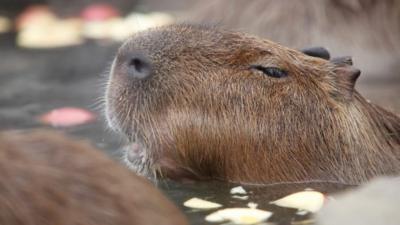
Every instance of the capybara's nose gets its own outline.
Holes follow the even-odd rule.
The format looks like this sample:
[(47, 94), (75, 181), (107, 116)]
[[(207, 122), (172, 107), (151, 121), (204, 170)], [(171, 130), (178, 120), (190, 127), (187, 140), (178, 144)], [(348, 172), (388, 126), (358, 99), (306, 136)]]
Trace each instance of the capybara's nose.
[(147, 57), (142, 54), (132, 54), (128, 59), (128, 76), (132, 78), (139, 79), (144, 79), (149, 78), (152, 74), (152, 66), (150, 61)]

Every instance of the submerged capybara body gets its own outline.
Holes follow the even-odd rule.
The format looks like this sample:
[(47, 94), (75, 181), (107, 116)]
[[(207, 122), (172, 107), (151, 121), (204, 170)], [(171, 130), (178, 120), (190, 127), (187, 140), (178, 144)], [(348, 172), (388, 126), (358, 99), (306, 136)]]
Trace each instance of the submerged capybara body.
[(65, 225), (76, 224), (99, 225), (111, 225), (118, 224), (122, 225), (179, 224), (187, 224), (182, 214), (160, 193), (145, 180), (134, 175), (128, 170), (105, 156), (88, 144), (68, 139), (59, 134), (49, 131), (36, 131), (32, 132), (0, 132), (0, 224), (15, 225)]
[(106, 94), (106, 116), (111, 127), (127, 136), (133, 144), (126, 154), (128, 164), (136, 171), (147, 176), (161, 176), (173, 178), (206, 179), (211, 178), (239, 182), (263, 183), (314, 180), (326, 180), (350, 183), (359, 183), (377, 175), (400, 173), (400, 119), (395, 115), (366, 101), (353, 87), (360, 73), (346, 58), (329, 60), (308, 56), (302, 53), (253, 36), (203, 26), (173, 25), (136, 34), (120, 48), (112, 66)]

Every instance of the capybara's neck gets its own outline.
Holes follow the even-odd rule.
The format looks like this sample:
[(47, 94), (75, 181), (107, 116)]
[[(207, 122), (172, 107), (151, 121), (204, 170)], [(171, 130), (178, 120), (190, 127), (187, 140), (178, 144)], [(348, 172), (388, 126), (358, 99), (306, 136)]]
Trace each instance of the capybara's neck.
[(353, 183), (358, 183), (379, 175), (385, 175), (394, 174), (400, 170), (400, 118), (394, 114), (380, 107), (370, 103), (358, 93), (354, 93), (354, 102), (343, 109), (335, 119), (340, 121), (335, 121), (337, 132), (340, 133), (337, 140), (339, 149), (333, 149), (340, 152), (340, 157), (337, 158), (337, 163), (343, 167), (338, 170), (343, 170), (343, 174), (339, 176), (343, 181)]
[(382, 137), (381, 143), (383, 146), (388, 145), (385, 147), (392, 148), (395, 150), (399, 150), (400, 140), (400, 117), (391, 112), (388, 111), (377, 105), (372, 104), (367, 102), (363, 104), (369, 104), (365, 107), (367, 112), (368, 112), (370, 117), (370, 121), (376, 126), (377, 130), (372, 134), (379, 135)]
[[(368, 138), (364, 139), (363, 134), (355, 133), (354, 135), (360, 139), (360, 142), (366, 145), (365, 148), (377, 147), (380, 149), (392, 149), (393, 153), (399, 154), (400, 140), (400, 117), (399, 117), (393, 113), (386, 110), (381, 107), (371, 103), (367, 100), (363, 98), (359, 93), (355, 93), (355, 99), (356, 103), (351, 110), (356, 111), (355, 116), (357, 115), (357, 118), (353, 118), (350, 111), (349, 118), (350, 122), (357, 122), (353, 124), (365, 129), (359, 131), (365, 132)], [(353, 128), (357, 130), (357, 126)], [(361, 120), (357, 120), (358, 117)]]

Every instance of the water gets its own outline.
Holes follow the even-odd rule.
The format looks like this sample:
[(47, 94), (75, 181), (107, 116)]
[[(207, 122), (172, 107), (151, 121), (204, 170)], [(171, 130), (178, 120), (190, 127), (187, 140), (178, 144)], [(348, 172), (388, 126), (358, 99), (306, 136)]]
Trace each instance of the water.
[(183, 206), (182, 203), (190, 198), (195, 197), (222, 204), (223, 208), (238, 207), (247, 207), (248, 202), (253, 202), (259, 205), (257, 208), (273, 212), (273, 216), (268, 221), (277, 224), (285, 225), (306, 224), (313, 224), (313, 220), (309, 214), (303, 216), (296, 215), (297, 209), (284, 208), (270, 204), (270, 202), (278, 199), (290, 194), (309, 188), (325, 193), (330, 194), (349, 188), (351, 186), (337, 183), (315, 182), (297, 183), (262, 185), (240, 185), (248, 192), (249, 199), (243, 200), (233, 198), (230, 193), (230, 189), (240, 184), (213, 181), (205, 182), (198, 182), (185, 184), (169, 181), (158, 183), (159, 187), (176, 203), (189, 218), (192, 224), (213, 224), (205, 222), (204, 217), (216, 210), (207, 210), (203, 211), (190, 209)]

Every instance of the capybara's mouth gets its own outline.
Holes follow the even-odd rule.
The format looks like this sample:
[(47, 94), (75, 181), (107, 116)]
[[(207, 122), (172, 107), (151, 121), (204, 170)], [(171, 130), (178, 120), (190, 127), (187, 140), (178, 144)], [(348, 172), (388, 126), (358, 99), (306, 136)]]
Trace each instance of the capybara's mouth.
[(145, 150), (140, 144), (133, 142), (131, 142), (123, 148), (123, 160), (128, 167), (129, 168), (133, 170), (139, 174), (144, 176), (151, 177), (152, 175), (150, 171), (149, 166), (146, 164), (150, 163), (151, 159), (149, 159), (148, 154)]
[(131, 162), (132, 163), (136, 161), (140, 156), (143, 152), (143, 149), (138, 145), (140, 144), (134, 143), (129, 144), (131, 145), (126, 146), (126, 156), (127, 160)]

